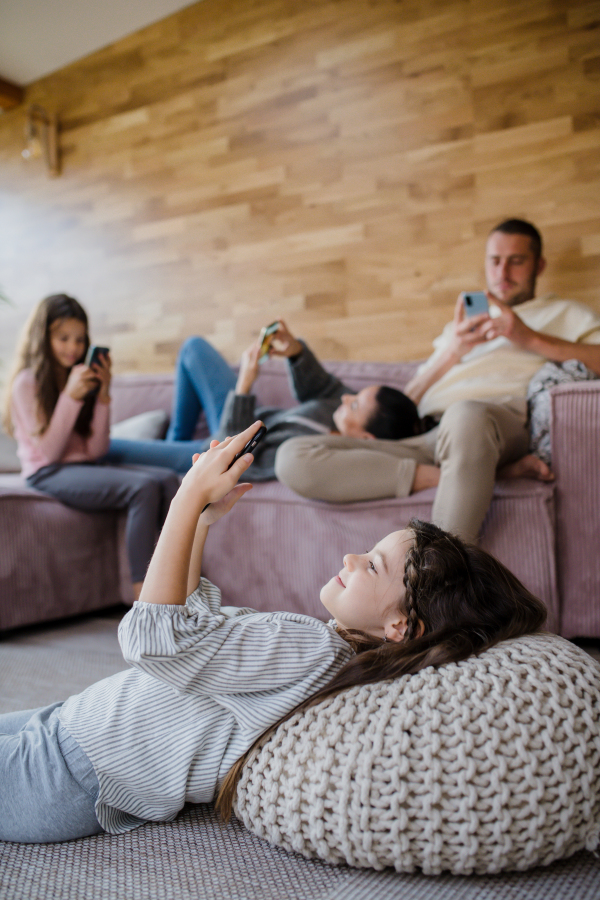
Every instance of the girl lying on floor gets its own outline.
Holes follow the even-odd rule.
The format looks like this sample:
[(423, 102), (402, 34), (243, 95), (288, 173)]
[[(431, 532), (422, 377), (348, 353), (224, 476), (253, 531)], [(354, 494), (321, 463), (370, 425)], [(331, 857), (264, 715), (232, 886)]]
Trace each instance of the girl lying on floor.
[[(143, 584), (141, 596), (121, 622), (119, 636), (128, 669), (95, 684), (64, 702), (44, 708), (0, 716), (0, 840), (27, 842), (61, 841), (102, 832), (122, 833), (149, 821), (173, 820), (186, 802), (212, 802), (221, 787), (220, 808), (227, 816), (244, 756), (262, 734), (299, 706), (353, 685), (372, 683), (465, 658), (497, 642), (536, 631), (545, 619), (545, 608), (502, 565), (480, 549), (466, 545), (436, 527), (413, 520), (407, 529), (390, 534), (367, 553), (345, 555), (342, 568), (321, 590), (321, 600), (333, 618), (329, 623), (291, 612), (263, 613), (247, 609), (221, 608), (219, 590), (199, 575), (208, 527), (224, 515), (252, 486), (237, 482), (253, 460), (249, 453), (228, 466), (260, 425), (256, 423), (241, 434), (218, 443), (196, 458), (172, 503)], [(228, 564), (236, 566), (234, 546)]]

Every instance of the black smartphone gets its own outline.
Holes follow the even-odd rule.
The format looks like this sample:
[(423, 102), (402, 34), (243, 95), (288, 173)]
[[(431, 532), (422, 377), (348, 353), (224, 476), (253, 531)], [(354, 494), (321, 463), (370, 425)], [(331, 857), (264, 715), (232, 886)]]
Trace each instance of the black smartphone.
[(94, 364), (100, 364), (101, 360), (100, 357), (108, 355), (110, 348), (97, 345), (90, 345), (85, 358), (85, 365), (90, 366)]
[[(228, 467), (228, 471), (240, 457), (248, 453), (252, 453), (255, 448), (265, 435), (267, 432), (266, 426), (262, 425), (255, 434), (246, 444), (241, 451), (236, 454)], [(203, 513), (210, 505), (208, 502), (202, 510)]]
[(262, 425), (253, 437), (249, 440), (241, 451), (237, 453), (228, 468), (229, 470), (237, 460), (242, 456), (248, 453), (252, 453), (256, 446), (263, 438), (267, 432), (266, 426)]
[(486, 292), (478, 291), (476, 292), (463, 292), (463, 303), (466, 315), (470, 317), (471, 316), (489, 313), (489, 307)]

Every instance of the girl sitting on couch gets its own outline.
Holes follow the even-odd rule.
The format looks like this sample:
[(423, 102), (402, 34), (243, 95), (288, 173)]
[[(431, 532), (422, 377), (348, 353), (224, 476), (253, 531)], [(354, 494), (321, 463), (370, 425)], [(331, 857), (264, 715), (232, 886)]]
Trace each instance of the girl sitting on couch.
[(138, 597), (155, 544), (157, 531), (162, 525), (170, 502), (178, 488), (179, 478), (167, 468), (108, 465), (102, 458), (109, 448), (109, 427), (111, 364), (109, 354), (102, 354), (90, 366), (83, 361), (90, 345), (87, 314), (77, 300), (64, 294), (56, 294), (43, 299), (34, 310), (24, 329), (7, 393), (5, 426), (16, 437), (23, 475), (29, 486), (54, 497), (68, 506), (87, 511), (127, 510), (126, 540), (135, 596)]
[(120, 834), (149, 821), (172, 821), (186, 802), (210, 802), (231, 769), (220, 803), (225, 812), (235, 790), (236, 764), (262, 734), (300, 705), (356, 684), (371, 683), (465, 658), (503, 640), (536, 631), (543, 623), (546, 609), (503, 566), (483, 551), (466, 545), (435, 527), (413, 520), (408, 529), (388, 535), (367, 553), (345, 555), (342, 568), (321, 590), (322, 603), (334, 618), (329, 623), (291, 612), (262, 613), (247, 609), (221, 608), (219, 590), (200, 576), (202, 553), (209, 526), (225, 514), (252, 485), (237, 483), (252, 461), (250, 453), (232, 461), (258, 429), (258, 422), (236, 436), (227, 438), (196, 458), (170, 507), (138, 601), (122, 620), (118, 634), (128, 668), (53, 706), (0, 716), (0, 840), (31, 842), (60, 841), (106, 831)]

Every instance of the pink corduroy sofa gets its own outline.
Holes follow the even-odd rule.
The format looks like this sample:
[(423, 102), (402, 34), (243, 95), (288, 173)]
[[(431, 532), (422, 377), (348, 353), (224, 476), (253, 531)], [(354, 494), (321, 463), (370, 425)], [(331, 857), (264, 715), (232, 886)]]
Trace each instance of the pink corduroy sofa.
[[(600, 637), (600, 449), (596, 434), (600, 417), (600, 381), (556, 387), (552, 394), (552, 431), (555, 484), (549, 485), (525, 479), (498, 483), (482, 532), (481, 544), (509, 567), (549, 607), (548, 628), (567, 637)], [(390, 531), (403, 527), (412, 516), (429, 519), (435, 490), (424, 491), (406, 498), (336, 505), (303, 499), (276, 481), (258, 485), (210, 532), (205, 554), (205, 574), (222, 588), (225, 603), (264, 610), (287, 609), (322, 617), (326, 614), (319, 601), (319, 588), (340, 569), (345, 551), (362, 551)], [(0, 630), (133, 601), (124, 549), (124, 517), (115, 514), (78, 512), (29, 489), (15, 473), (0, 475)], [(174, 379), (167, 375), (115, 377), (113, 384), (113, 420), (117, 422), (142, 412), (158, 409), (170, 412)], [(403, 387), (417, 365), (346, 362), (327, 365), (346, 383), (357, 389), (374, 382)], [(275, 360), (264, 365), (256, 388), (261, 405), (289, 406), (293, 403), (284, 366)]]

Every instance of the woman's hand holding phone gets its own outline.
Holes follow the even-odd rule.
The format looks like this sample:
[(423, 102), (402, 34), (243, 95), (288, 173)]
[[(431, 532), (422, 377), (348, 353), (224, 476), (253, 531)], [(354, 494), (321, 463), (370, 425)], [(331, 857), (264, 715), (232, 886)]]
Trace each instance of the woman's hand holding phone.
[(277, 321), (278, 329), (273, 333), (271, 342), (268, 349), (269, 356), (280, 356), (286, 358), (294, 357), (300, 354), (303, 348), (301, 343), (292, 335), (284, 321), (281, 319)]

